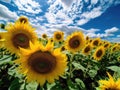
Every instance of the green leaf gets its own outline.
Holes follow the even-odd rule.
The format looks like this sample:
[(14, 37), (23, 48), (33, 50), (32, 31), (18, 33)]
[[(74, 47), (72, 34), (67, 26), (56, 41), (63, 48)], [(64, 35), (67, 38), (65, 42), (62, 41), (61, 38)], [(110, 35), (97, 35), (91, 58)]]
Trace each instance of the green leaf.
[(85, 71), (85, 67), (83, 67), (80, 63), (74, 62), (72, 62), (72, 63), (76, 70), (80, 69), (81, 70), (84, 72)]
[(97, 72), (97, 70), (89, 70), (89, 72), (88, 73), (91, 78), (94, 78), (96, 76)]
[(106, 67), (111, 70), (119, 73), (120, 71), (120, 67), (118, 66), (109, 66), (111, 67)]
[(85, 85), (83, 81), (81, 79), (77, 78), (76, 77), (75, 81), (80, 87), (82, 90), (86, 89), (85, 88)]
[(79, 89), (78, 85), (74, 83), (69, 79), (68, 81), (67, 79), (67, 85), (68, 83), (69, 90), (79, 90)]
[(28, 83), (26, 86), (26, 89), (29, 90), (37, 90), (37, 88), (38, 84), (35, 82), (30, 82), (32, 83)]
[(8, 90), (19, 90), (19, 89), (21, 85), (19, 82), (19, 79), (17, 77), (16, 79), (12, 81), (10, 87), (9, 86)]
[(0, 65), (5, 64), (11, 62), (12, 57), (8, 55), (4, 55), (0, 60)]

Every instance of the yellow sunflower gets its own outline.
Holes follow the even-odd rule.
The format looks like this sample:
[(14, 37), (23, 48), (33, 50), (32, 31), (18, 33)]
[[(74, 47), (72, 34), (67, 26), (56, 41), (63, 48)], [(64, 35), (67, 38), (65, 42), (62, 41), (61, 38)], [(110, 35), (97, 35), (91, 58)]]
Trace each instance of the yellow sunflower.
[(118, 55), (117, 60), (120, 61), (120, 56), (119, 57)]
[(55, 31), (53, 36), (53, 40), (57, 42), (62, 41), (64, 38), (64, 33), (61, 31)]
[(22, 23), (15, 23), (14, 25), (10, 25), (10, 28), (9, 25), (7, 29), (8, 31), (6, 34), (5, 41), (6, 39), (5, 43), (5, 47), (12, 52), (18, 54), (19, 52), (19, 47), (25, 48), (29, 48), (29, 41), (33, 42), (37, 40), (37, 36), (35, 32), (34, 31), (34, 27), (33, 29), (30, 25)]
[(99, 85), (100, 90), (120, 90), (120, 79), (119, 79), (116, 81), (114, 80), (112, 76), (108, 73), (107, 72), (109, 79), (107, 80), (101, 80), (99, 81), (100, 85), (100, 87)]
[(111, 51), (112, 53), (118, 51), (119, 51), (120, 48), (118, 44), (116, 44), (111, 47)]
[(0, 47), (4, 47), (5, 37), (7, 32), (0, 32)]
[(94, 59), (99, 61), (103, 56), (105, 54), (105, 50), (104, 46), (99, 46), (95, 51), (93, 55), (93, 57)]
[(47, 34), (43, 33), (45, 34), (42, 34), (42, 38), (45, 39), (47, 39)]
[(99, 45), (101, 41), (101, 39), (99, 38), (94, 38), (96, 39), (92, 40), (91, 44), (92, 42), (92, 46), (99, 46)]
[(83, 33), (78, 31), (79, 32), (74, 32), (70, 35), (68, 36), (66, 41), (65, 44), (65, 48), (70, 51), (73, 52), (79, 51), (79, 50), (83, 48), (86, 42), (84, 41), (86, 41), (84, 37), (84, 34)]
[(110, 42), (106, 42), (104, 45), (104, 48), (107, 49), (111, 46)]
[(28, 18), (25, 16), (20, 16), (18, 20), (16, 22), (24, 23), (25, 24), (29, 24)]
[(91, 44), (88, 44), (82, 49), (82, 53), (85, 55), (89, 55), (89, 54), (92, 49), (92, 45)]
[(30, 49), (26, 49), (20, 48), (20, 50), (21, 54), (20, 59), (16, 60), (15, 62), (16, 64), (20, 64), (18, 68), (19, 72), (26, 76), (26, 78), (27, 82), (36, 81), (42, 86), (46, 81), (50, 83), (53, 83), (55, 79), (59, 79), (59, 76), (62, 76), (64, 73), (67, 66), (67, 58), (65, 54), (61, 53), (60, 48), (56, 49), (53, 49), (53, 45), (52, 42), (47, 42), (49, 43), (45, 46), (43, 46), (43, 44), (39, 42), (35, 42), (34, 44), (30, 42)]

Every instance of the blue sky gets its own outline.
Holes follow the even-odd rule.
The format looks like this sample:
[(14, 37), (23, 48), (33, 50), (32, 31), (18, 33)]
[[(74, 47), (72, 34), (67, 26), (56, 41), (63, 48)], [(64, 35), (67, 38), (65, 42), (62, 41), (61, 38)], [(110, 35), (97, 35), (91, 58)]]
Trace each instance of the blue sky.
[(39, 36), (44, 33), (46, 33), (50, 36), (52, 36), (54, 31), (59, 30), (60, 30), (64, 31), (65, 35), (68, 35), (74, 31), (83, 31), (84, 34), (89, 36), (93, 38), (97, 37), (101, 37), (103, 39), (108, 40), (114, 42), (120, 42), (120, 0), (0, 0), (0, 23), (6, 23), (13, 22), (23, 15), (28, 17), (30, 22), (32, 26), (36, 28), (36, 31)]

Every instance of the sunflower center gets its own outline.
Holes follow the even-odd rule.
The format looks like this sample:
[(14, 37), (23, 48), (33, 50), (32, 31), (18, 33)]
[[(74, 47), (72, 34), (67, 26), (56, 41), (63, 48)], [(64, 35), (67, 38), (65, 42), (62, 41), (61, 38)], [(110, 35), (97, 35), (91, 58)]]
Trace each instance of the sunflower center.
[(79, 36), (74, 36), (74, 37), (70, 39), (69, 43), (70, 47), (75, 48), (79, 47), (80, 43), (80, 41), (78, 37)]
[(105, 44), (104, 47), (108, 47), (109, 44)]
[(56, 39), (59, 39), (57, 40), (61, 39), (61, 35), (60, 34), (56, 34)]
[(86, 53), (90, 51), (90, 47), (88, 46), (84, 49), (84, 53), (85, 51)]
[(20, 20), (21, 23), (26, 23), (27, 21), (27, 20), (23, 18), (21, 19)]
[(21, 47), (25, 48), (29, 47), (29, 40), (28, 36), (22, 33), (19, 33), (17, 34), (12, 38), (13, 44), (16, 48)]
[(96, 54), (97, 57), (101, 57), (102, 53), (103, 53), (102, 50), (98, 50)]
[(98, 41), (96, 40), (92, 43), (97, 46), (98, 45)]
[(47, 52), (42, 52), (38, 51), (34, 53), (29, 57), (29, 62), (28, 63), (34, 71), (41, 74), (45, 74), (49, 73), (53, 71), (56, 65), (56, 58), (54, 56)]

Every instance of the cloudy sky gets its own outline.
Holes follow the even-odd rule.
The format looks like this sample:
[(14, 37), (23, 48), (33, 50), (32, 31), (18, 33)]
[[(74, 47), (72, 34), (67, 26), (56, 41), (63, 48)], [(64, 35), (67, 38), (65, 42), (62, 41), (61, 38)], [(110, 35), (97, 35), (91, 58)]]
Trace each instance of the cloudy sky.
[(36, 32), (40, 35), (43, 33), (47, 33), (50, 36), (52, 36), (54, 31), (59, 30), (60, 30), (64, 31), (65, 35), (68, 35), (74, 31), (83, 31), (84, 34), (94, 38), (95, 37), (100, 37), (103, 39), (105, 39), (113, 42), (120, 42), (120, 0), (0, 0), (0, 23), (4, 23), (13, 22), (19, 18), (19, 16), (23, 16), (23, 15), (28, 17), (30, 22), (32, 26), (36, 28)]

